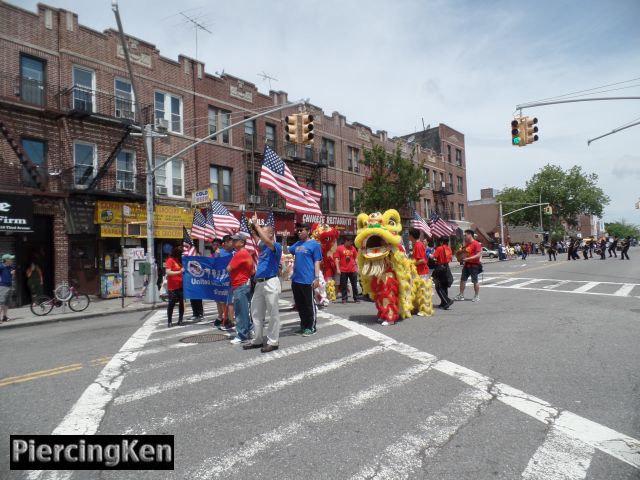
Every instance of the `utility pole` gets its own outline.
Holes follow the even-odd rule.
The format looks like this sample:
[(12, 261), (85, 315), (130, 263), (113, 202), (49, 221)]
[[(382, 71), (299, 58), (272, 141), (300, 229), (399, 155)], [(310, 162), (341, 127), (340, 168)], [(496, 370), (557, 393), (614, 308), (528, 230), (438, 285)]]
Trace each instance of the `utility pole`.
[(503, 216), (503, 212), (502, 201), (500, 201), (499, 204), (499, 213), (500, 227), (500, 231), (501, 245), (506, 246), (504, 240), (504, 231)]
[(540, 230), (543, 235), (544, 235), (543, 222), (542, 210), (542, 206), (541, 195), (542, 191), (540, 191), (539, 200), (540, 205), (539, 206), (539, 210), (540, 226)]

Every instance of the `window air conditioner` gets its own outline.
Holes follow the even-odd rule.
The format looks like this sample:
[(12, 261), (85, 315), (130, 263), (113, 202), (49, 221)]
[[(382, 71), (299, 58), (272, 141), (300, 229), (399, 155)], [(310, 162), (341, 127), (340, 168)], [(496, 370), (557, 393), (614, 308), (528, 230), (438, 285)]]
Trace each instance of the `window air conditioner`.
[(249, 203), (256, 205), (259, 205), (261, 202), (261, 197), (256, 195), (250, 195), (249, 198)]
[(117, 180), (116, 185), (118, 190), (123, 191), (132, 191), (134, 190), (132, 182), (130, 182), (122, 180)]
[(167, 190), (166, 186), (156, 186), (156, 194), (161, 195), (167, 195)]
[(167, 131), (169, 127), (169, 121), (163, 118), (157, 118), (155, 119), (155, 123), (154, 125), (156, 130), (159, 131), (165, 132)]

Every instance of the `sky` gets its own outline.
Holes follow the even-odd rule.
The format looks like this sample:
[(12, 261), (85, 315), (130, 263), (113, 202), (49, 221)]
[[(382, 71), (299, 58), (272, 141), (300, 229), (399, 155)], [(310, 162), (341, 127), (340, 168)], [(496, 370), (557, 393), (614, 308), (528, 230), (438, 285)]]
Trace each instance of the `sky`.
[[(451, 0), (317, 0), (295, 1), (236, 0), (226, 2), (198, 0), (119, 0), (125, 32), (156, 45), (163, 56), (176, 59), (181, 53), (195, 58), (195, 33), (179, 12), (184, 12), (208, 26), (211, 33), (201, 32), (198, 37), (198, 56), (210, 74), (223, 71), (256, 84), (266, 94), (270, 84), (257, 75), (263, 71), (276, 79), (271, 88), (288, 92), (290, 99), (307, 98), (329, 115), (335, 110), (346, 116), (348, 122), (358, 122), (398, 137), (422, 129), (422, 125), (444, 123), (465, 134), (469, 201), (480, 197), (480, 188), (521, 186), (546, 163), (568, 168), (576, 165), (599, 175), (599, 185), (612, 200), (605, 210), (605, 221), (625, 220), (640, 225), (640, 211), (633, 206), (640, 197), (640, 125), (587, 145), (587, 140), (640, 118), (640, 100), (574, 103), (525, 109), (522, 113), (539, 118), (539, 141), (524, 148), (511, 147), (510, 124), (518, 104), (616, 83), (597, 96), (640, 96), (640, 0), (591, 1), (545, 0), (534, 2)], [(77, 12), (80, 23), (99, 31), (117, 27), (109, 0), (50, 0), (44, 3)], [(35, 12), (37, 1), (12, 0), (14, 4)]]

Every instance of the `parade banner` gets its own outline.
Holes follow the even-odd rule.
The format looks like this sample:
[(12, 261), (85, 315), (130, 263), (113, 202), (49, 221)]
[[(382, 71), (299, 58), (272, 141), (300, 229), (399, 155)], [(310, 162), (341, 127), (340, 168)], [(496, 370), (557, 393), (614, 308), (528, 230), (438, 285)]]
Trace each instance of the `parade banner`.
[(183, 288), (184, 298), (193, 299), (214, 300), (220, 302), (226, 302), (230, 286), (230, 278), (226, 269), (232, 257), (231, 255), (221, 258), (215, 257), (191, 256), (182, 256), (182, 264), (184, 269), (183, 280)]

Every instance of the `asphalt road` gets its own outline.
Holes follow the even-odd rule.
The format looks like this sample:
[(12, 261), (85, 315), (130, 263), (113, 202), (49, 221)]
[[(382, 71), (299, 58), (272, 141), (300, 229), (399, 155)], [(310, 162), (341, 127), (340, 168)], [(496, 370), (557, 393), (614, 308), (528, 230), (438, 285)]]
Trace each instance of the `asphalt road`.
[[(438, 311), (430, 318), (415, 317), (390, 328), (378, 326), (371, 302), (334, 304), (320, 313), (318, 334), (307, 339), (295, 334), (297, 314), (282, 306), (284, 325), (280, 350), (270, 354), (243, 350), (224, 341), (196, 344), (179, 342), (183, 337), (214, 331), (205, 323), (166, 330), (162, 313), (125, 315), (7, 330), (0, 339), (0, 412), (3, 438), (0, 442), (0, 478), (28, 478), (25, 472), (8, 472), (9, 433), (93, 432), (102, 434), (159, 433), (175, 435), (175, 472), (75, 472), (72, 479), (117, 478), (288, 478), (565, 479), (640, 479), (640, 454), (640, 278), (635, 249), (630, 252), (632, 260), (547, 261), (545, 256), (486, 265), (479, 303), (457, 302), (449, 312)], [(69, 478), (44, 473), (38, 478)]]

